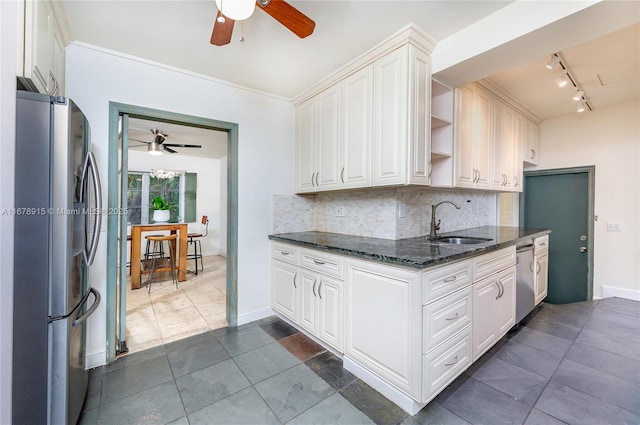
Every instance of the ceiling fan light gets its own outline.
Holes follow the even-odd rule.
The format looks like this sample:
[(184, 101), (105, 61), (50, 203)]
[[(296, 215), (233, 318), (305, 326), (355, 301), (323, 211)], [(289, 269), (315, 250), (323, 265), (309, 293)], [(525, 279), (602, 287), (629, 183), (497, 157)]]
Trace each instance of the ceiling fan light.
[(159, 144), (154, 141), (148, 144), (148, 154), (158, 156), (163, 154), (163, 147)]
[(219, 11), (228, 18), (238, 21), (248, 19), (254, 12), (256, 3), (255, 0), (216, 0), (216, 5)]

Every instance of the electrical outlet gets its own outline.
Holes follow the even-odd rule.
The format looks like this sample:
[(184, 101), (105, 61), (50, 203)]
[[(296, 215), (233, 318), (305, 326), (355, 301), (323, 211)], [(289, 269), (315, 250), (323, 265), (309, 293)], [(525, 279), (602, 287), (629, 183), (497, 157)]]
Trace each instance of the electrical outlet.
[(345, 215), (345, 208), (342, 206), (337, 206), (335, 210), (335, 216), (340, 217), (344, 217)]
[(607, 231), (614, 232), (619, 232), (621, 231), (620, 226), (620, 224), (618, 223), (607, 222)]

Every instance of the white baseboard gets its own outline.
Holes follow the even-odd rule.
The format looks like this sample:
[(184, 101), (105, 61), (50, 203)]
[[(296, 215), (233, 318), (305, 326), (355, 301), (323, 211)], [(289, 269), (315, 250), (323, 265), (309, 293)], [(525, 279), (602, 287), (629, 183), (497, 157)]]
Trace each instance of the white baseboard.
[(602, 298), (618, 297), (636, 301), (640, 301), (640, 291), (614, 287), (602, 285)]
[(238, 326), (248, 323), (273, 315), (274, 313), (271, 307), (265, 307), (263, 308), (246, 313), (238, 314), (237, 321)]
[(89, 370), (96, 367), (101, 366), (106, 364), (106, 351), (100, 352), (91, 354), (87, 354), (85, 358), (85, 369)]
[(347, 355), (343, 355), (343, 367), (352, 373), (372, 387), (412, 416), (416, 415), (420, 410), (426, 406), (426, 403), (418, 403), (407, 395), (372, 373), (351, 359)]

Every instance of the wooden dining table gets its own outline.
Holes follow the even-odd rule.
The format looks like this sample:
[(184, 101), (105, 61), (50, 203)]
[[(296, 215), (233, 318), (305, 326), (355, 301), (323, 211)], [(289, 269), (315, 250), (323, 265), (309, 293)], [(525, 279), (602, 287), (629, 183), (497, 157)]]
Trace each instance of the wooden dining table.
[(175, 240), (171, 242), (174, 250), (177, 254), (178, 281), (185, 281), (187, 272), (187, 239), (188, 227), (187, 223), (153, 223), (153, 224), (131, 225), (131, 254), (130, 259), (131, 269), (131, 289), (138, 289), (141, 285), (141, 276), (149, 272), (141, 269), (141, 240), (143, 232), (153, 232), (168, 231), (172, 234), (178, 233), (177, 244)]

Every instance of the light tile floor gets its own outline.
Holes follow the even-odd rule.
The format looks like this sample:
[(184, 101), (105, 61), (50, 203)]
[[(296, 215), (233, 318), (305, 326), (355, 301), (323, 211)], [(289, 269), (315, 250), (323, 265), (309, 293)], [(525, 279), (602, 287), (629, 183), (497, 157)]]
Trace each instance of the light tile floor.
[(415, 416), (411, 417), (344, 369), (340, 360), (278, 318), (271, 317), (233, 329), (227, 328), (210, 331), (121, 358), (107, 366), (91, 370), (89, 389), (80, 424), (91, 424), (340, 424), (528, 424), (640, 424), (640, 302), (611, 298), (603, 300), (563, 305), (542, 304), (524, 326), (510, 333)]
[[(226, 317), (226, 258), (219, 256), (205, 256), (204, 261), (204, 271), (199, 271), (198, 275), (187, 273), (187, 280), (179, 283), (177, 290), (169, 273), (160, 273), (153, 279), (150, 294), (146, 286), (132, 291), (127, 283), (127, 303), (126, 340), (129, 354), (215, 329), (227, 326)], [(188, 266), (194, 269), (193, 261), (189, 261)]]

